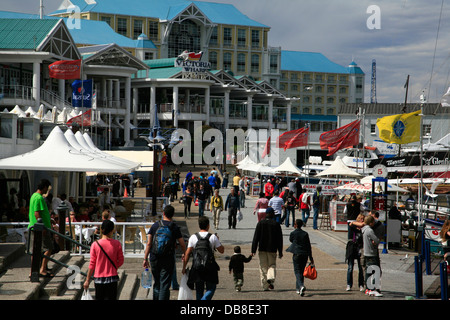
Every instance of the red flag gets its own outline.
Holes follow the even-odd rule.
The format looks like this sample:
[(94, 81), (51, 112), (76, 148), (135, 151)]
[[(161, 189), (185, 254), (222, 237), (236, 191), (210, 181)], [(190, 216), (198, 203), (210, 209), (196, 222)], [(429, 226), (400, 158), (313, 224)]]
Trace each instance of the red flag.
[(66, 124), (68, 125), (77, 124), (80, 126), (90, 126), (91, 124), (91, 110), (93, 109), (89, 109), (89, 110), (78, 116), (72, 118), (68, 120)]
[(77, 60), (65, 60), (57, 61), (49, 65), (49, 75), (51, 78), (68, 80), (66, 79), (79, 79), (81, 71), (81, 59)]
[(270, 149), (271, 137), (269, 137), (267, 141), (264, 149), (262, 154), (262, 158), (263, 158), (270, 153)]
[(294, 148), (304, 146), (306, 146), (308, 143), (309, 127), (304, 127), (299, 129), (295, 130), (288, 131), (279, 136), (277, 140), (277, 144), (278, 148), (283, 148), (285, 152), (286, 150), (287, 149)]
[(360, 120), (355, 120), (355, 121), (334, 130), (329, 131), (322, 133), (319, 139), (321, 149), (328, 149), (327, 157), (335, 153), (339, 150), (348, 147), (356, 145), (359, 143), (360, 124)]

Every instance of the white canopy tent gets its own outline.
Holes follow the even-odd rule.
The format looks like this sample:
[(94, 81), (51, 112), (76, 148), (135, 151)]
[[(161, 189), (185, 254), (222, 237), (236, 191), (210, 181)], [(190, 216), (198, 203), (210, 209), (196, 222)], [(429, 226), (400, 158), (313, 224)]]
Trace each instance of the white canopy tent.
[(74, 148), (69, 142), (60, 128), (57, 125), (51, 132), (45, 142), (38, 148), (29, 152), (19, 155), (3, 159), (0, 159), (0, 168), (11, 170), (29, 170), (52, 171), (82, 172), (95, 171), (109, 173), (129, 173), (136, 170), (141, 165), (137, 163), (133, 165), (127, 165), (116, 163), (99, 158), (90, 153), (84, 153)]
[(305, 176), (305, 174), (301, 172), (301, 170), (296, 166), (295, 166), (290, 158), (291, 157), (287, 157), (285, 161), (279, 166), (274, 169), (276, 172), (285, 173), (287, 174), (288, 173), (298, 174), (302, 176)]
[(321, 172), (316, 175), (321, 177), (326, 176), (340, 176), (353, 177), (357, 178), (362, 177), (362, 175), (354, 171), (345, 165), (340, 157), (338, 156), (333, 162), (330, 166), (330, 167)]

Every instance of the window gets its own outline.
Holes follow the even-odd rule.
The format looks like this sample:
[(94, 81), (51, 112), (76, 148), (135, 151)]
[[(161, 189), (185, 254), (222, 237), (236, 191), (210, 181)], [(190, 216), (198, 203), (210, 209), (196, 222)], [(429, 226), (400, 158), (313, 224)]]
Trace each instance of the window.
[(323, 92), (323, 87), (319, 85), (315, 87), (315, 92), (319, 93)]
[(423, 136), (431, 136), (432, 131), (431, 130), (431, 124), (423, 124), (422, 130), (423, 132)]
[(270, 55), (270, 73), (278, 73), (278, 56), (276, 55)]
[(145, 52), (144, 56), (144, 60), (152, 60), (153, 58), (153, 53), (151, 52)]
[(335, 108), (327, 108), (327, 115), (334, 115), (335, 113)]
[(297, 73), (291, 73), (291, 81), (297, 81)]
[(238, 29), (238, 46), (241, 47), (245, 47), (246, 45), (246, 38), (247, 33), (245, 29)]
[(311, 82), (311, 74), (304, 74), (303, 77), (303, 81), (306, 82)]
[(246, 62), (246, 58), (244, 53), (239, 53), (237, 57), (237, 71), (240, 72), (245, 72)]
[(117, 21), (117, 33), (118, 33), (124, 36), (127, 36), (127, 19), (125, 18), (118, 18)]
[(212, 30), (210, 40), (209, 44), (214, 46), (218, 44), (218, 31), (217, 27), (214, 27)]
[(370, 127), (370, 133), (371, 135), (375, 135), (376, 133), (376, 124), (371, 124)]
[(148, 36), (150, 40), (155, 41), (153, 40), (158, 40), (158, 29), (159, 25), (157, 21), (149, 21), (149, 29)]
[(342, 94), (346, 94), (347, 92), (347, 87), (340, 87), (339, 89), (339, 93)]
[(319, 104), (323, 103), (323, 98), (319, 96), (320, 97), (316, 97), (315, 99), (315, 103), (321, 103)]
[(133, 39), (137, 39), (143, 32), (142, 26), (143, 28), (143, 24), (142, 20), (134, 20), (133, 35)]
[(252, 48), (259, 48), (260, 46), (260, 34), (259, 30), (252, 30), (252, 39), (251, 37), (252, 44)]
[(311, 99), (311, 97), (309, 96), (304, 96), (303, 98), (303, 102), (306, 103), (310, 103)]
[(260, 59), (259, 55), (255, 54), (253, 54), (251, 58), (251, 72), (255, 72), (255, 73), (259, 72), (259, 69)]
[(102, 21), (107, 23), (107, 24), (111, 26), (111, 17), (103, 16), (99, 19)]
[(316, 75), (315, 79), (316, 81), (317, 82), (323, 82), (323, 76), (321, 75)]
[(199, 52), (201, 49), (200, 41), (201, 35), (200, 27), (194, 22), (190, 20), (185, 20), (180, 23), (173, 23), (171, 31), (168, 41), (168, 57), (175, 57), (182, 53), (183, 51), (187, 50), (193, 52)]
[(228, 52), (225, 52), (223, 56), (223, 69), (227, 70), (231, 70), (232, 68), (232, 54)]
[(223, 30), (223, 45), (226, 46), (231, 46), (232, 42), (232, 29), (227, 27), (226, 26)]
[(327, 99), (327, 103), (330, 104), (334, 104), (335, 103), (335, 99), (332, 97), (328, 97)]
[(328, 86), (327, 89), (327, 93), (335, 93), (335, 87), (333, 86)]
[(217, 52), (212, 51), (212, 52), (209, 53), (209, 61), (211, 64), (211, 68), (212, 70), (216, 70), (218, 69)]

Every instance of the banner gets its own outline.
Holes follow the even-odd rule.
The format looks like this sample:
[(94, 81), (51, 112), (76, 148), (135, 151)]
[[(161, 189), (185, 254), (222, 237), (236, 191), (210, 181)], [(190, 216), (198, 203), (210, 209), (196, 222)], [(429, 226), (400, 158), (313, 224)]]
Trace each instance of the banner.
[(267, 155), (270, 154), (270, 149), (271, 137), (269, 137), (267, 141), (261, 157), (263, 158)]
[(91, 125), (91, 114), (92, 116), (91, 110), (93, 109), (89, 109), (89, 110), (78, 116), (72, 118), (68, 120), (66, 124), (69, 125), (77, 124), (77, 125), (81, 126), (86, 127)]
[(49, 65), (49, 75), (51, 78), (68, 80), (69, 79), (77, 79), (81, 78), (81, 59), (77, 60), (73, 60), (71, 61), (67, 60), (57, 61)]
[(279, 148), (283, 148), (285, 152), (287, 149), (305, 146), (308, 144), (309, 127), (304, 127), (299, 129), (288, 131), (279, 136), (277, 140), (277, 147)]
[(322, 133), (319, 139), (321, 149), (328, 149), (328, 153), (327, 156), (333, 155), (335, 153), (339, 150), (344, 148), (353, 146), (359, 144), (360, 124), (360, 120), (355, 120), (355, 121), (334, 130), (329, 131)]
[(378, 119), (376, 124), (378, 128), (379, 132), (379, 137), (384, 141), (390, 143), (403, 144), (407, 144), (413, 142), (420, 141), (420, 127), (421, 121), (420, 110), (414, 112), (405, 114), (399, 114), (391, 116), (388, 116)]
[(88, 80), (84, 80), (84, 81), (79, 80), (75, 80), (72, 84), (72, 106), (75, 107), (80, 107), (91, 108), (92, 104), (92, 96), (93, 86), (92, 79)]

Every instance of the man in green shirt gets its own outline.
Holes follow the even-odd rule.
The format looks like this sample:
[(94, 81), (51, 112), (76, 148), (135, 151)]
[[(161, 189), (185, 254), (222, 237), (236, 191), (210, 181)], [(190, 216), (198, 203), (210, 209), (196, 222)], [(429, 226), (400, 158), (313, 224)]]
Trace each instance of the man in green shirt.
[[(46, 179), (42, 179), (39, 184), (36, 192), (32, 195), (30, 199), (29, 212), (29, 221), (28, 230), (36, 223), (40, 217), (46, 228), (51, 228), (51, 222), (49, 210), (47, 205), (43, 196), (48, 192), (50, 185), (51, 187), (50, 181)], [(43, 249), (45, 256), (50, 256), (53, 249), (52, 235), (49, 231), (45, 230), (43, 232)], [(43, 258), (42, 261), (40, 271), (40, 277), (53, 277), (53, 275), (47, 271), (48, 258)], [(32, 244), (34, 239), (33, 232), (29, 232), (30, 236), (31, 243), (30, 248), (33, 248)]]

